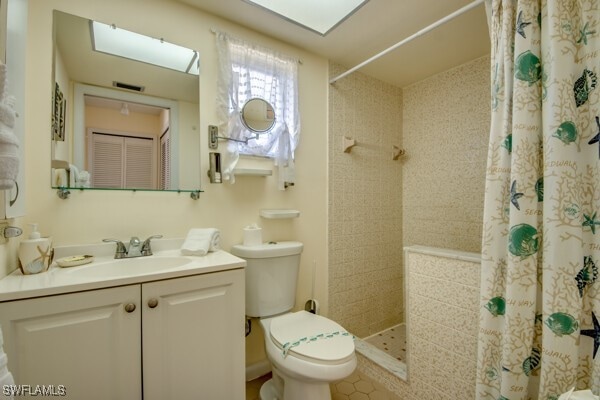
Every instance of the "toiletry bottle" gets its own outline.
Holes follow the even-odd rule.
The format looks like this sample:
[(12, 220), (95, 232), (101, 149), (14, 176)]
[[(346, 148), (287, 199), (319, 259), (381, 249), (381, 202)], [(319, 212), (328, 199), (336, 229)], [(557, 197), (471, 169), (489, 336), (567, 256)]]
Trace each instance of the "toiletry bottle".
[(27, 240), (22, 240), (19, 246), (18, 255), (21, 270), (24, 275), (32, 274), (36, 274), (47, 270), (51, 261), (51, 255), (52, 251), (51, 244), (51, 239), (47, 237), (41, 237), (40, 233), (37, 230), (37, 224), (30, 224), (32, 227), (32, 231)]

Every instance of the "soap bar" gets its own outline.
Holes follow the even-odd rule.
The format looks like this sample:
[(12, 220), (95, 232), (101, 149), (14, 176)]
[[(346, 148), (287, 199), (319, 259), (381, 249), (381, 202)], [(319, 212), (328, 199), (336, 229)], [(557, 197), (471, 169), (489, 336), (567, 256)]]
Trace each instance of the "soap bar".
[(71, 256), (61, 258), (56, 260), (57, 265), (61, 267), (70, 267), (82, 265), (90, 263), (94, 261), (94, 256), (90, 255), (77, 255)]

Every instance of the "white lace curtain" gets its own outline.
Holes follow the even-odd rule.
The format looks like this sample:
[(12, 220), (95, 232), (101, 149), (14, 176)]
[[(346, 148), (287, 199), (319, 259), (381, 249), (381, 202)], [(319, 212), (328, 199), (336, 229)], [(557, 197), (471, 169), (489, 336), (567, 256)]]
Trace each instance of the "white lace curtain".
[[(297, 60), (265, 48), (230, 36), (221, 32), (216, 32), (216, 38), (219, 68), (217, 105), (220, 129), (229, 138), (243, 140), (250, 138), (247, 144), (229, 141), (222, 169), (223, 178), (235, 182), (234, 169), (239, 159), (239, 154), (266, 156), (274, 159), (275, 164), (278, 168), (278, 187), (283, 190), (286, 183), (294, 183), (294, 152), (299, 140), (300, 124), (298, 105)], [(273, 106), (275, 113), (275, 123), (272, 129), (258, 136), (243, 125), (240, 118), (240, 112), (246, 102), (253, 98), (264, 99)]]

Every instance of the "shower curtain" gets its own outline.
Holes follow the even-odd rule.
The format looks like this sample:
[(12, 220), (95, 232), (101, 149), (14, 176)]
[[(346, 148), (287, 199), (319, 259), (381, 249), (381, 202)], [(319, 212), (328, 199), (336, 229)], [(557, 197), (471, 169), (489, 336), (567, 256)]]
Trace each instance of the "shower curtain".
[(491, 96), (492, 118), (487, 168), (482, 249), (481, 305), (476, 394), (478, 400), (556, 399), (574, 386), (578, 389), (591, 388), (596, 395), (600, 394), (600, 282), (597, 275), (600, 264), (600, 88), (597, 83), (600, 72), (600, 0), (493, 0), (491, 24), (492, 47)]

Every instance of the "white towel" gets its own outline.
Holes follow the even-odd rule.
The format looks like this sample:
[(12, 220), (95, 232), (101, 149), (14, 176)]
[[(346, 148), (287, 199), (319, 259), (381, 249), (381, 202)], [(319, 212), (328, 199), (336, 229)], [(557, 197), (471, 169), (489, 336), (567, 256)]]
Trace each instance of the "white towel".
[(79, 170), (79, 175), (77, 180), (76, 183), (76, 187), (89, 188), (90, 186), (90, 176), (89, 172), (85, 170), (81, 170), (80, 172)]
[(18, 150), (19, 144), (18, 140), (12, 131), (15, 123), (16, 114), (14, 110), (15, 99), (11, 96), (6, 96), (6, 80), (7, 74), (6, 65), (0, 62), (0, 189), (9, 189), (13, 187), (18, 175), (20, 160)]
[[(7, 368), (0, 368), (0, 388), (3, 388), (2, 389), (6, 386), (15, 385), (14, 379), (12, 375), (8, 370)], [(13, 399), (15, 398), (11, 395), (5, 395), (3, 389), (0, 393), (0, 399)]]
[(592, 394), (591, 390), (584, 390), (574, 391), (574, 387), (569, 391), (564, 393), (560, 396), (558, 400), (597, 400), (599, 397)]
[(9, 189), (13, 187), (18, 175), (19, 167), (18, 140), (6, 126), (0, 121), (0, 189)]
[(69, 184), (67, 170), (62, 168), (54, 169), (53, 187), (68, 187)]
[[(14, 105), (10, 104), (7, 102), (0, 102), (0, 123), (3, 123), (6, 127), (10, 129), (14, 128), (16, 115), (14, 109)], [(13, 100), (11, 96), (11, 100)]]
[[(14, 379), (12, 375), (9, 371), (7, 365), (7, 357), (3, 349), (3, 341), (2, 332), (0, 328), (0, 388), (2, 388), (6, 385), (14, 385)], [(0, 399), (13, 399), (13, 395), (6, 395), (2, 392), (0, 392)]]
[(69, 164), (69, 186), (72, 187), (77, 187), (77, 184), (76, 184), (79, 179), (79, 170), (75, 165), (71, 164)]
[(205, 256), (209, 251), (215, 251), (220, 249), (220, 230), (213, 228), (208, 228), (204, 229), (196, 228), (190, 230), (181, 248), (181, 253), (185, 255)]

